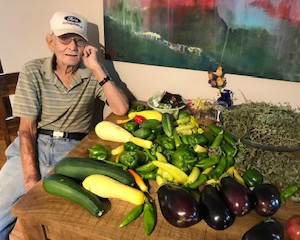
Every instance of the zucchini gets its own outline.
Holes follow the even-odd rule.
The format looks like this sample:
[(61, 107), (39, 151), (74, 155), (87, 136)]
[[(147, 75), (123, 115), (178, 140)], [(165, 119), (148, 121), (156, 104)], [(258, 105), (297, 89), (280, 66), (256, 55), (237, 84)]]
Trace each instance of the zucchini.
[(85, 158), (71, 157), (66, 157), (56, 164), (54, 171), (55, 173), (60, 174), (77, 179), (82, 181), (88, 176), (94, 174), (102, 174), (110, 177), (114, 179), (127, 185), (134, 185), (135, 182), (133, 176), (129, 173), (121, 168), (110, 164), (95, 160)]
[(60, 197), (76, 203), (83, 207), (87, 210), (94, 216), (99, 217), (103, 214), (104, 210), (103, 204), (99, 198), (95, 195), (84, 188), (79, 184), (70, 178), (66, 176), (59, 174), (52, 174), (47, 176), (43, 181), (43, 187), (46, 192), (52, 195)]

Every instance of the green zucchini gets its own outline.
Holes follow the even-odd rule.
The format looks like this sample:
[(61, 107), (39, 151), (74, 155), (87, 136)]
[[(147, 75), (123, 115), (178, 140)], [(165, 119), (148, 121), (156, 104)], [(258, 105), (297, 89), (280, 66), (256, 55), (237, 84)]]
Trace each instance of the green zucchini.
[(129, 173), (121, 168), (110, 164), (95, 160), (85, 158), (71, 157), (66, 157), (57, 163), (54, 169), (54, 173), (60, 174), (77, 179), (82, 181), (88, 176), (94, 174), (101, 174), (112, 178), (127, 185), (134, 185), (135, 182), (133, 176)]
[(59, 174), (52, 174), (47, 176), (43, 181), (43, 186), (44, 190), (48, 193), (68, 200), (76, 203), (80, 205), (90, 212), (94, 216), (99, 217), (103, 214), (104, 210), (103, 204), (99, 198), (95, 195), (82, 187), (81, 185), (70, 178), (66, 176)]

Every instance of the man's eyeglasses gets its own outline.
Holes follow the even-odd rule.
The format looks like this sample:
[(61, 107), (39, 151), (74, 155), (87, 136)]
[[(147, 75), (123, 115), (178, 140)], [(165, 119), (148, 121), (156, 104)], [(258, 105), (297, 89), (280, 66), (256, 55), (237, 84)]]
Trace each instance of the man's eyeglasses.
[(58, 38), (61, 44), (66, 45), (70, 44), (73, 39), (74, 41), (76, 45), (76, 46), (80, 47), (84, 47), (87, 43), (87, 41), (81, 37), (76, 37), (68, 35), (61, 35), (63, 36), (58, 36)]

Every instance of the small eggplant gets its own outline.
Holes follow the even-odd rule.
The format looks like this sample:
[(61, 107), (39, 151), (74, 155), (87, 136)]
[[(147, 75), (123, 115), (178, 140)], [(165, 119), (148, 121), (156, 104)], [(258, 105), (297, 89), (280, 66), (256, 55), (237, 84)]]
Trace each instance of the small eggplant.
[(254, 226), (250, 229), (243, 235), (242, 240), (282, 240), (284, 235), (284, 230), (281, 224), (275, 220), (274, 219), (270, 219), (261, 222)]
[(266, 217), (271, 216), (276, 213), (280, 206), (280, 192), (274, 185), (265, 183), (258, 185), (252, 190), (253, 204), (253, 208), (259, 215), (264, 216)]
[(222, 196), (226, 203), (230, 211), (234, 213), (237, 216), (243, 216), (250, 212), (252, 209), (252, 205), (250, 191), (246, 188), (240, 184), (231, 177), (225, 177), (221, 179), (220, 191)]
[(168, 183), (161, 186), (160, 187), (157, 192), (158, 194), (158, 198), (161, 211), (165, 219), (172, 225), (176, 227), (182, 228), (191, 226), (199, 222), (202, 218), (200, 213), (199, 206), (191, 193), (185, 189), (180, 187), (173, 184)]
[(205, 186), (201, 194), (201, 205), (203, 208), (203, 218), (208, 225), (212, 228), (218, 230), (223, 230), (227, 228), (232, 225), (235, 219), (235, 215), (231, 212), (224, 201), (221, 197), (217, 189), (210, 185), (206, 185), (208, 186)]

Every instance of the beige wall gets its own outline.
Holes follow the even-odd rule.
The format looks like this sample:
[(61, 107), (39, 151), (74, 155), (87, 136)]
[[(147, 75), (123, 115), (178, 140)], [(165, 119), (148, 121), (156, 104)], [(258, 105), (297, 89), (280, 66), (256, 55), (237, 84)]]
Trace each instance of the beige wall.
[[(92, 40), (98, 39), (102, 44), (104, 43), (103, 24), (103, 4), (101, 0), (90, 0), (86, 1), (80, 0), (54, 0), (50, 1), (30, 0), (25, 1), (15, 0), (0, 0), (0, 51), (2, 62), (4, 72), (20, 71), (22, 65), (27, 61), (31, 59), (50, 55), (45, 43), (45, 35), (50, 31), (48, 22), (51, 16), (56, 10), (65, 10), (77, 12), (87, 17), (88, 21), (98, 26), (99, 34), (94, 35)], [(158, 90), (167, 90), (174, 93), (178, 93), (182, 95), (186, 98), (200, 97), (205, 98), (217, 98), (217, 93), (216, 89), (210, 87), (208, 83), (207, 72), (145, 65), (120, 62), (114, 62), (114, 67), (118, 73), (121, 79), (138, 99), (145, 100)], [(228, 84), (227, 88), (233, 90), (236, 104), (244, 102), (243, 93), (248, 100), (259, 101), (261, 100), (275, 103), (282, 102), (288, 102), (294, 107), (300, 107), (300, 83), (273, 80), (226, 74)]]

